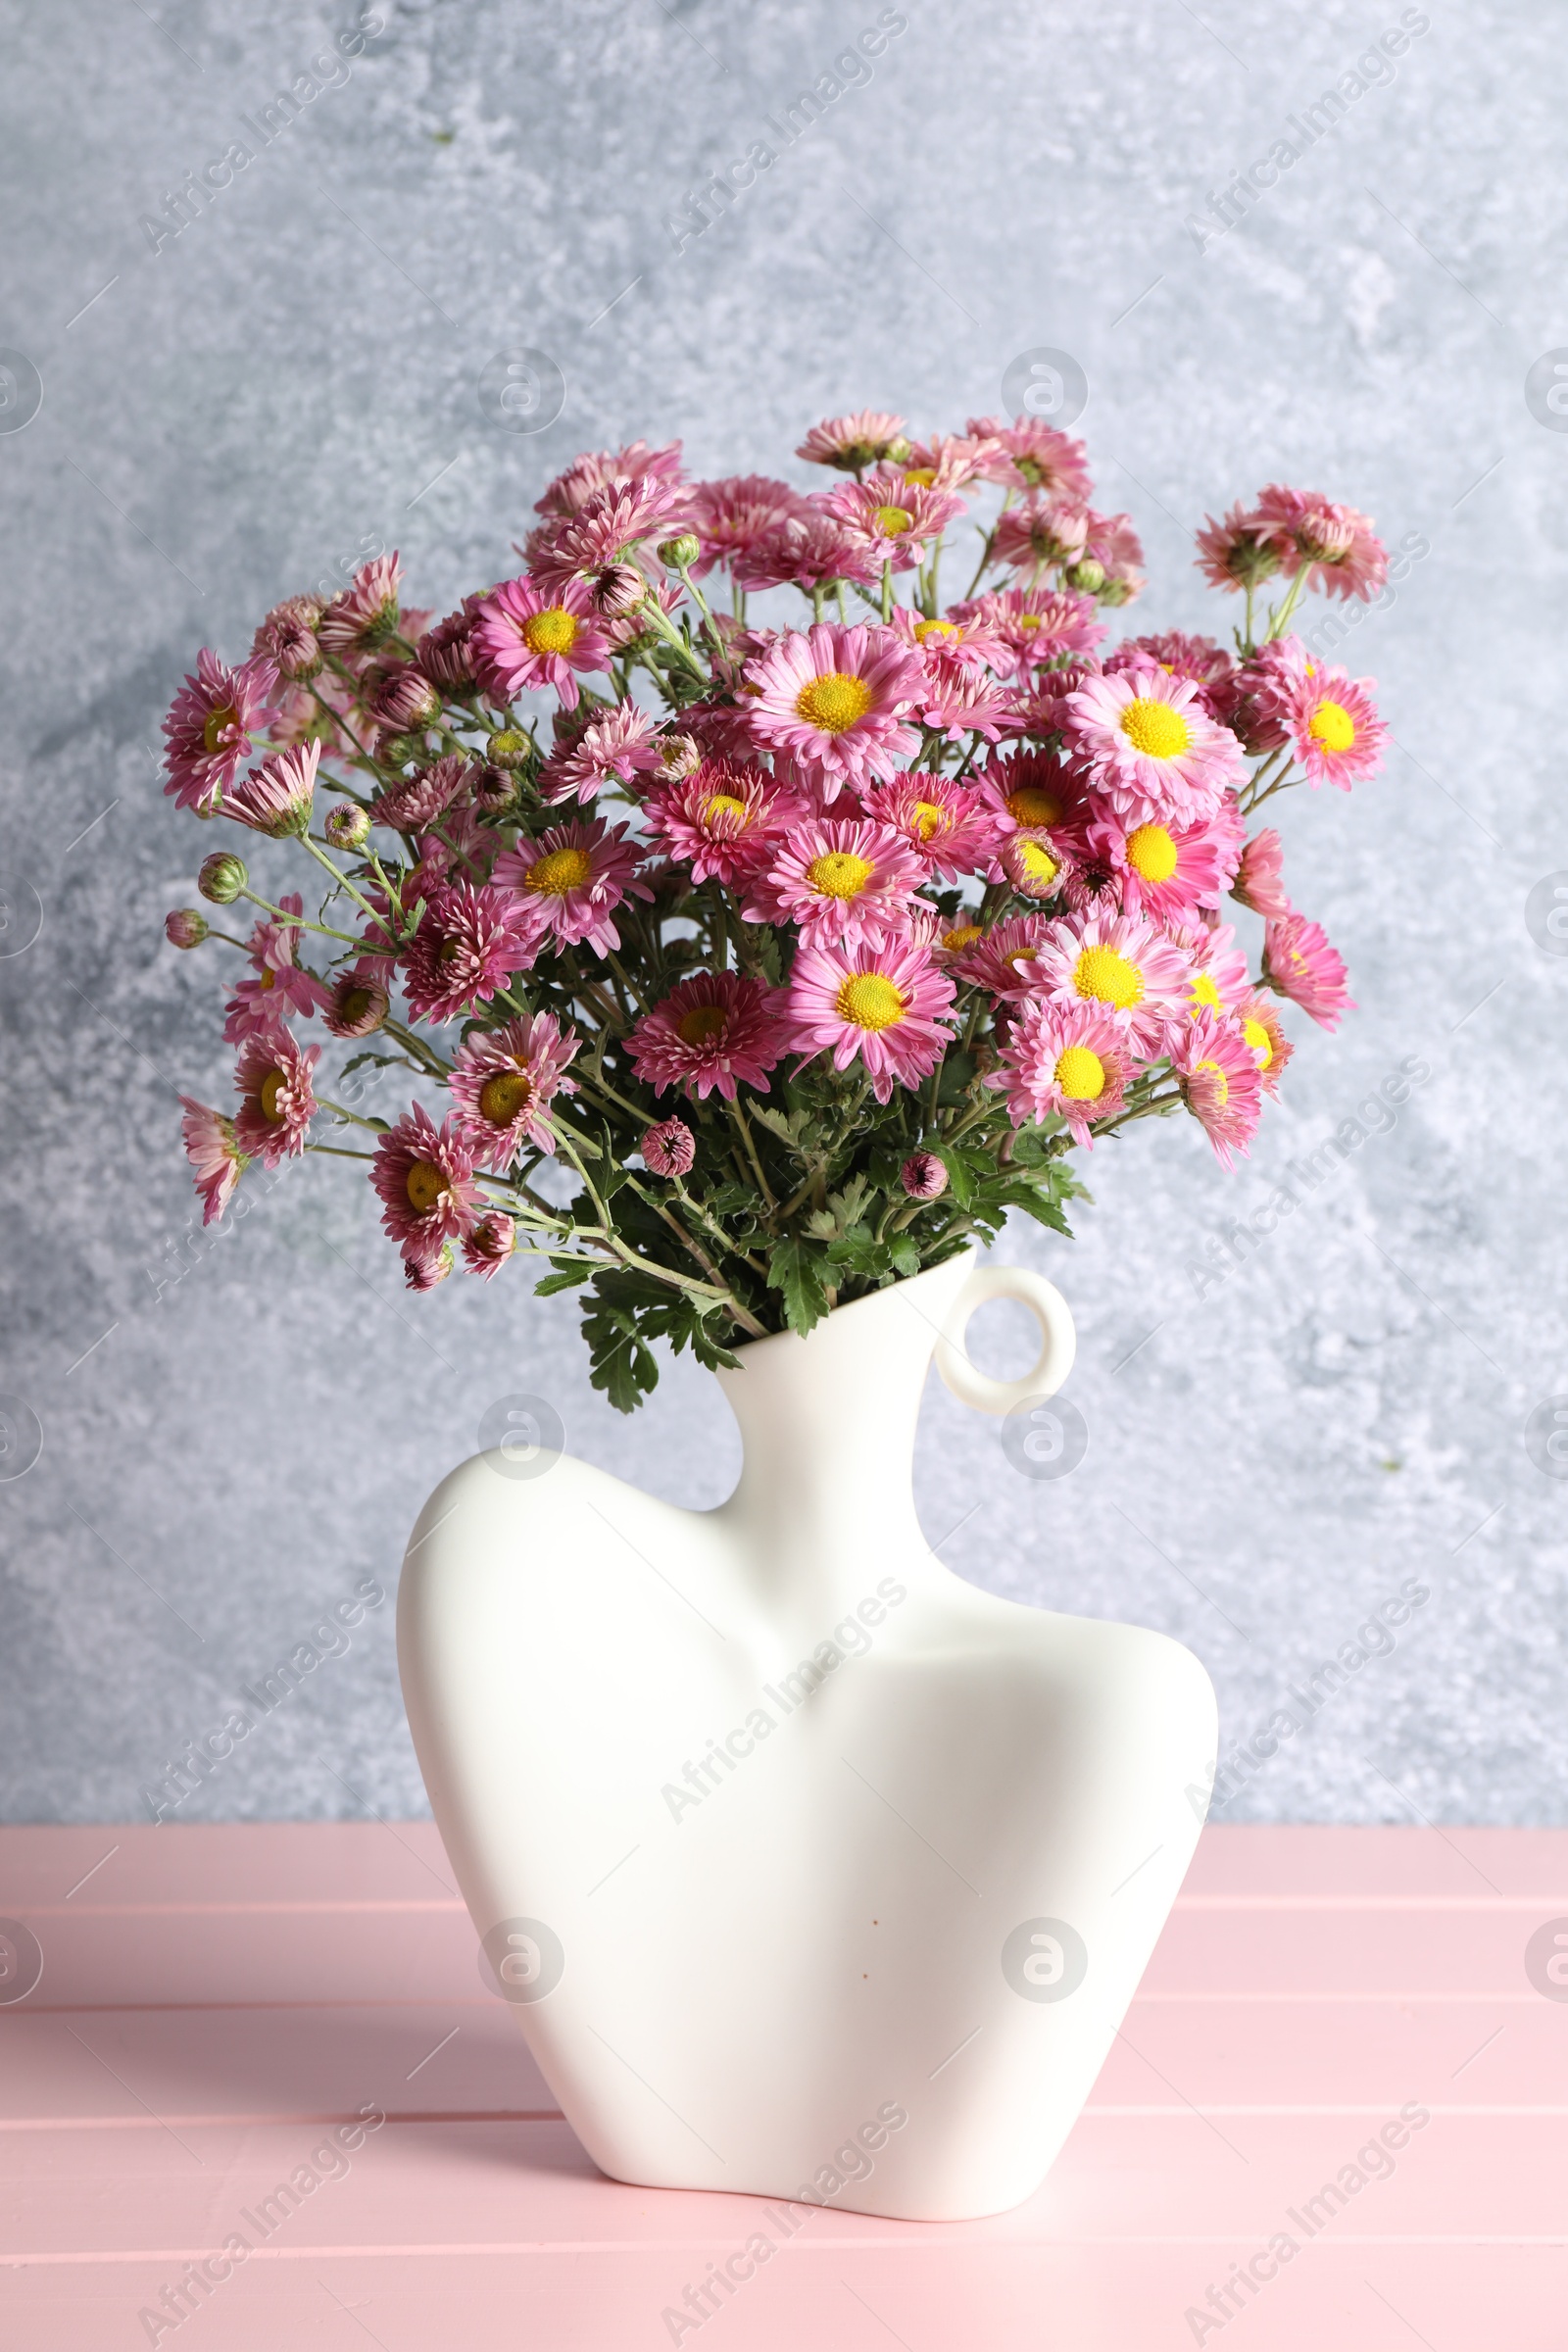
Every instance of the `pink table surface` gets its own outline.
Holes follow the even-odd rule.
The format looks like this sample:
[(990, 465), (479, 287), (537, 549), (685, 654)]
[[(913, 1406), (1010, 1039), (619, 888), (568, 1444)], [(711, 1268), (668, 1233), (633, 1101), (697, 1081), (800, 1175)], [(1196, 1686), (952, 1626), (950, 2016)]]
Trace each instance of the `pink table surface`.
[[(592, 2352), (701, 2342), (703, 2352), (1142, 2352), (1223, 2341), (1224, 2352), (1568, 2352), (1568, 2007), (1529, 1982), (1524, 1947), (1544, 1920), (1568, 1916), (1568, 1831), (1212, 1829), (1088, 2107), (1045, 2187), (1017, 2212), (974, 2225), (893, 2224), (836, 2211), (814, 2215), (699, 2327), (664, 2317), (768, 2219), (753, 2199), (632, 2189), (599, 2177), (555, 2108), (506, 2007), (481, 1987), (472, 1932), (429, 1824), (0, 1828), (0, 1916), (23, 1921), (45, 1952), (44, 1977), (24, 2002), (0, 2008), (0, 2347), (5, 2352), (108, 2352), (156, 2340), (148, 2312), (338, 2125), (370, 2106), (388, 2120), (157, 2343), (189, 2352), (497, 2349)], [(1309, 2231), (1301, 2210), (1409, 2102), (1430, 2117), (1392, 2162)], [(1300, 2248), (1273, 2277), (1208, 2300), (1282, 2230)]]

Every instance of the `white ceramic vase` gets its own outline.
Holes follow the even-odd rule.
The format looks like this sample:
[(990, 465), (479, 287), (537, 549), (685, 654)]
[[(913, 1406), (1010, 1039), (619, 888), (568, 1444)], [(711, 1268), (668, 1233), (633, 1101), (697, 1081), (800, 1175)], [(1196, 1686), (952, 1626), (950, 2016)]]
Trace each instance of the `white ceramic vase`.
[[(1056, 1291), (1031, 1272), (980, 1264), (969, 1254), (834, 1312), (810, 1334), (753, 1342), (719, 1382), (744, 1435), (744, 1472), (727, 1503), (697, 1514), (652, 1498), (566, 1455), (514, 1445), (465, 1462), (431, 1495), (408, 1546), (399, 1600), (399, 1656), (408, 1712), (430, 1801), (472, 1918), (546, 2081), (594, 2162), (628, 2182), (818, 2200), (888, 2217), (959, 2220), (1011, 2208), (1037, 2187), (1082, 2107), (1160, 1932), (1197, 1839), (1215, 1745), (1215, 1703), (1205, 1671), (1186, 1648), (1150, 1630), (1037, 1611), (991, 1596), (952, 1573), (930, 1550), (915, 1517), (909, 1477), (916, 1414), (931, 1355), (961, 1399), (993, 1414), (1051, 1394), (1071, 1368), (1072, 1321)], [(992, 1381), (962, 1353), (968, 1315), (994, 1296), (1022, 1299), (1042, 1324), (1043, 1356), (1024, 1381)]]

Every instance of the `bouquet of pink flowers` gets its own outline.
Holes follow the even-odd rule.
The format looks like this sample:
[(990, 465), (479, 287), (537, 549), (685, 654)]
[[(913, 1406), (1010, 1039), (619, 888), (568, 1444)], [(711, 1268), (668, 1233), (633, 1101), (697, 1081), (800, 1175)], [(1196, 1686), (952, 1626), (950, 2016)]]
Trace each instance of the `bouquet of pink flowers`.
[[(204, 650), (166, 720), (169, 793), (312, 861), (314, 913), (221, 848), (201, 866), (202, 897), (258, 909), (248, 939), (215, 931), (196, 907), (167, 917), (176, 946), (222, 938), (243, 959), (223, 1034), (238, 1050), (232, 1111), (185, 1101), (184, 1140), (211, 1221), (250, 1167), (315, 1152), (362, 1161), (416, 1292), (463, 1265), (488, 1279), (518, 1253), (547, 1260), (541, 1292), (583, 1284), (594, 1381), (626, 1410), (656, 1382), (655, 1338), (723, 1365), (737, 1341), (793, 1328), (995, 1234), (1014, 1208), (1065, 1233), (1072, 1151), (1185, 1107), (1226, 1164), (1247, 1147), (1290, 1057), (1281, 999), (1332, 1029), (1349, 1003), (1341, 957), (1284, 893), (1278, 833), (1251, 824), (1266, 800), (1298, 781), (1346, 787), (1377, 770), (1385, 735), (1367, 681), (1313, 661), (1288, 624), (1305, 590), (1368, 598), (1388, 568), (1367, 517), (1323, 498), (1274, 486), (1199, 535), (1206, 578), (1246, 598), (1234, 647), (1175, 631), (1106, 642), (1106, 614), (1139, 594), (1142, 553), (1128, 517), (1094, 511), (1083, 444), (1027, 417), (911, 443), (897, 416), (867, 412), (813, 426), (797, 455), (843, 477), (809, 496), (770, 476), (689, 480), (678, 444), (582, 456), (543, 492), (518, 572), (441, 619), (401, 607), (398, 558), (376, 557), (329, 603), (298, 595), (269, 612), (239, 667)], [(944, 604), (939, 574), (974, 493), (999, 491), (960, 600)], [(358, 1107), (391, 1068), (419, 1096), (391, 1119)], [(1226, 897), (1262, 919), (1255, 974), (1223, 913)]]

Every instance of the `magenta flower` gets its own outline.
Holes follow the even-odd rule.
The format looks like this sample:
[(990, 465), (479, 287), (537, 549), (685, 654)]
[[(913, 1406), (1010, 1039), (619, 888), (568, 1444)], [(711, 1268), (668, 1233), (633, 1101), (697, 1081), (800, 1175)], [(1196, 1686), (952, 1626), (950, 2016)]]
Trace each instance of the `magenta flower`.
[(914, 608), (901, 604), (895, 605), (891, 625), (896, 635), (911, 652), (924, 657), (928, 677), (935, 662), (983, 670), (988, 666), (1005, 675), (1011, 668), (1011, 654), (1001, 633), (994, 629), (979, 608), (991, 600), (981, 599), (977, 603), (956, 606), (941, 617), (925, 617)]
[(808, 945), (840, 940), (850, 945), (898, 925), (907, 903), (925, 879), (925, 868), (902, 836), (889, 825), (868, 819), (812, 818), (797, 824), (777, 845), (769, 866), (754, 878), (744, 912), (748, 920), (777, 924), (795, 922)]
[(1283, 886), (1283, 846), (1277, 830), (1265, 828), (1245, 845), (1230, 892), (1243, 905), (1272, 920), (1291, 914), (1292, 904)]
[(1203, 705), (1209, 715), (1226, 724), (1234, 691), (1236, 665), (1230, 655), (1212, 639), (1177, 630), (1143, 635), (1125, 641), (1104, 657), (1103, 669), (1108, 674), (1155, 666), (1195, 682), (1202, 692)]
[(984, 1084), (1005, 1094), (1009, 1115), (1018, 1127), (1055, 1117), (1062, 1119), (1078, 1145), (1092, 1145), (1092, 1129), (1121, 1110), (1127, 1084), (1135, 1073), (1137, 1057), (1126, 1029), (1098, 1005), (1048, 1003), (1035, 999), (1024, 1004), (1010, 1023), (998, 1069), (989, 1074)]
[(1091, 652), (1107, 634), (1093, 597), (1064, 588), (1011, 589), (990, 592), (954, 609), (949, 618), (962, 617), (967, 626), (985, 633), (1000, 648), (996, 665), (1005, 674), (1022, 673), (1038, 663)]
[(1097, 564), (1104, 575), (1099, 594), (1108, 601), (1123, 605), (1136, 596), (1145, 584), (1144, 552), (1130, 516), (1124, 513), (1106, 517), (1091, 510), (1083, 560)]
[(540, 585), (556, 593), (619, 562), (650, 538), (664, 538), (678, 531), (690, 507), (689, 489), (647, 473), (634, 479), (616, 479), (592, 493), (575, 514), (555, 528), (547, 544), (530, 553), (530, 568)]
[(333, 1036), (346, 1040), (358, 1040), (380, 1029), (390, 1008), (390, 996), (382, 974), (391, 968), (372, 957), (361, 957), (348, 970), (341, 972), (333, 983), (330, 1002), (322, 1014), (323, 1024)]
[(1295, 756), (1312, 786), (1328, 783), (1348, 792), (1353, 784), (1378, 772), (1390, 730), (1379, 716), (1372, 695), (1374, 679), (1351, 680), (1345, 669), (1310, 663), (1293, 693), (1282, 699), (1281, 716)]
[(942, 944), (956, 973), (964, 982), (978, 986), (1003, 1003), (1019, 1002), (1030, 994), (1033, 986), (1026, 969), (1052, 931), (1051, 919), (1039, 912), (1009, 917), (984, 931), (978, 925), (959, 925)]
[(1250, 991), (1247, 956), (1236, 947), (1234, 926), (1199, 919), (1187, 924), (1167, 923), (1165, 936), (1189, 960), (1189, 973), (1181, 1010), (1188, 1023), (1206, 1014), (1230, 1016)]
[(1285, 576), (1292, 577), (1305, 565), (1308, 586), (1347, 599), (1353, 596), (1365, 602), (1387, 582), (1388, 558), (1369, 518), (1351, 507), (1284, 486), (1270, 485), (1259, 494), (1256, 517), (1277, 548)]
[(1280, 554), (1271, 528), (1255, 511), (1245, 510), (1238, 502), (1220, 521), (1208, 515), (1197, 536), (1199, 552), (1196, 562), (1210, 585), (1223, 590), (1238, 591), (1257, 585), (1280, 569)]
[(297, 595), (271, 609), (258, 627), (252, 644), (252, 658), (271, 661), (281, 678), (292, 683), (308, 679), (320, 672), (323, 655), (316, 633), (324, 608), (317, 598)]
[(460, 754), (449, 754), (378, 794), (368, 811), (373, 821), (410, 836), (423, 832), (453, 808), (468, 801), (478, 771), (471, 760)]
[(323, 612), (318, 631), (323, 649), (351, 667), (396, 633), (400, 622), (399, 594), (402, 572), (397, 552), (373, 558), (358, 569), (349, 588), (333, 599)]
[(1212, 813), (1224, 791), (1246, 780), (1241, 749), (1234, 735), (1207, 717), (1196, 683), (1152, 666), (1128, 673), (1093, 678), (1069, 698), (1070, 744), (1088, 762), (1096, 785), (1125, 821), (1135, 824), (1151, 820), (1187, 825)]
[(878, 470), (863, 480), (846, 483), (827, 495), (821, 504), (878, 570), (887, 564), (896, 571), (911, 570), (923, 561), (929, 541), (940, 536), (949, 522), (963, 512), (963, 501), (956, 495), (911, 481), (900, 471)]
[(671, 856), (691, 863), (693, 880), (700, 883), (711, 877), (726, 885), (745, 885), (769, 861), (785, 829), (805, 818), (806, 803), (758, 766), (719, 759), (705, 759), (692, 773), (648, 797), (642, 808), (651, 832), (665, 843)]
[(408, 1113), (378, 1139), (369, 1178), (383, 1204), (382, 1226), (408, 1258), (423, 1263), (438, 1257), (443, 1245), (464, 1240), (486, 1206), (473, 1182), (473, 1161), (454, 1116), (449, 1116), (438, 1131), (416, 1102)]
[(319, 1047), (302, 1048), (282, 1020), (275, 1017), (246, 1035), (234, 1074), (242, 1104), (234, 1119), (234, 1138), (242, 1151), (270, 1170), (283, 1158), (303, 1153), (306, 1134), (317, 1107), (312, 1075), (320, 1054)]
[(912, 1089), (940, 1063), (951, 1036), (943, 1023), (955, 998), (954, 982), (936, 966), (930, 952), (890, 934), (853, 946), (800, 947), (792, 971), (788, 1002), (793, 1047), (808, 1057), (827, 1050), (838, 1072), (859, 1057), (878, 1102), (888, 1102), (895, 1081)]
[(782, 640), (748, 669), (748, 683), (756, 698), (750, 709), (750, 723), (757, 740), (784, 752), (836, 788), (871, 776), (884, 776), (918, 748), (919, 736), (905, 718), (921, 694), (920, 666), (889, 629), (820, 624)]
[(996, 452), (981, 468), (985, 478), (1007, 487), (1080, 501), (1088, 499), (1092, 486), (1085, 444), (1041, 420), (1021, 416), (1010, 425), (998, 418), (969, 418), (966, 429), (970, 437), (996, 443)]
[(868, 816), (903, 839), (927, 876), (949, 880), (983, 867), (994, 853), (998, 835), (997, 818), (977, 788), (941, 775), (922, 771), (904, 773), (869, 790), (864, 797)]
[(1170, 828), (1152, 820), (1125, 833), (1112, 819), (1089, 829), (1090, 852), (1102, 848), (1120, 872), (1123, 903), (1130, 912), (1142, 911), (1163, 925), (1194, 918), (1200, 907), (1216, 908), (1235, 874), (1240, 858), (1239, 819), (1233, 814), (1235, 802), (1226, 802), (1209, 817), (1185, 827)]
[(284, 919), (267, 918), (255, 924), (247, 947), (255, 978), (240, 982), (225, 1007), (224, 1040), (238, 1044), (256, 1028), (288, 1012), (309, 1016), (331, 1003), (331, 993), (321, 981), (295, 961), (301, 928), (285, 918), (303, 914), (303, 900), (298, 893), (283, 896), (277, 901)]
[(1077, 503), (1033, 494), (1017, 506), (1005, 511), (998, 519), (992, 538), (992, 561), (1000, 565), (1034, 572), (1047, 565), (1066, 566), (1077, 563), (1085, 552), (1092, 511)]
[(726, 1101), (734, 1101), (739, 1081), (767, 1093), (768, 1076), (789, 1043), (782, 1015), (782, 992), (770, 990), (761, 982), (725, 970), (699, 974), (678, 984), (662, 1002), (636, 1023), (626, 1045), (639, 1079), (659, 1094), (677, 1084), (700, 1100), (715, 1088)]
[(227, 787), (218, 805), (221, 814), (276, 840), (302, 836), (309, 830), (319, 753), (319, 743), (313, 741), (296, 750), (274, 753), (247, 775)]
[(467, 1270), (489, 1281), (516, 1249), (516, 1221), (505, 1212), (492, 1209), (476, 1223), (463, 1242), (462, 1251)]
[(689, 1172), (695, 1161), (696, 1146), (692, 1131), (680, 1118), (671, 1118), (649, 1127), (641, 1137), (640, 1150), (645, 1165), (651, 1173), (668, 1178), (681, 1176)]
[(580, 513), (593, 496), (616, 481), (637, 481), (647, 475), (666, 484), (680, 481), (683, 473), (682, 445), (679, 440), (654, 449), (641, 439), (616, 450), (580, 454), (564, 471), (553, 479), (535, 505), (535, 512), (551, 517), (569, 518)]
[(652, 898), (650, 889), (638, 879), (639, 852), (623, 826), (609, 826), (602, 820), (571, 819), (518, 845), (496, 859), (493, 883), (515, 891), (528, 914), (532, 938), (538, 943), (549, 932), (559, 948), (586, 941), (596, 955), (603, 956), (621, 944), (612, 912), (628, 894), (645, 901)]
[(891, 413), (865, 410), (823, 420), (811, 427), (795, 453), (802, 460), (846, 471), (858, 472), (890, 457), (902, 456), (907, 448), (903, 418)]
[(183, 1149), (195, 1172), (194, 1185), (204, 1204), (203, 1223), (207, 1226), (222, 1216), (249, 1159), (237, 1143), (234, 1120), (181, 1094)]
[(1022, 975), (1040, 995), (1060, 1005), (1087, 1005), (1116, 1018), (1138, 1056), (1149, 1058), (1160, 1053), (1168, 1025), (1182, 1014), (1192, 968), (1187, 956), (1141, 915), (1066, 916), (1051, 923), (1033, 957), (1021, 966)]
[(431, 1256), (409, 1255), (404, 1258), (405, 1285), (410, 1292), (416, 1294), (429, 1293), (453, 1272), (455, 1261), (450, 1245), (442, 1243)]
[(609, 784), (634, 785), (636, 778), (658, 769), (663, 753), (655, 736), (656, 717), (628, 700), (591, 720), (569, 749), (556, 753), (545, 764), (538, 781), (542, 799), (557, 805), (575, 799), (580, 805), (588, 802)]
[(717, 564), (731, 564), (751, 556), (769, 532), (781, 523), (808, 512), (804, 498), (784, 482), (757, 474), (693, 483), (690, 487), (688, 524), (700, 540), (702, 553), (691, 568), (694, 576), (703, 577)]
[(993, 759), (979, 776), (977, 787), (981, 806), (993, 825), (997, 849), (1016, 833), (1038, 834), (1074, 826), (1086, 813), (1085, 778), (1053, 753), (1027, 750)]
[(555, 1152), (556, 1139), (546, 1114), (557, 1093), (574, 1094), (577, 1085), (564, 1074), (582, 1042), (572, 1028), (562, 1029), (554, 1014), (542, 1012), (513, 1021), (498, 1030), (471, 1033), (460, 1049), (448, 1088), (458, 1108), (460, 1130), (479, 1164), (504, 1170), (526, 1144), (549, 1155)]
[(1295, 912), (1266, 924), (1263, 962), (1264, 979), (1280, 994), (1297, 1003), (1321, 1026), (1334, 1031), (1346, 1010), (1356, 1009), (1348, 993), (1346, 965), (1319, 925)]
[(1278, 1097), (1282, 1077), (1295, 1050), (1285, 1036), (1278, 1012), (1264, 996), (1254, 994), (1245, 998), (1235, 1009), (1234, 1018), (1238, 1020), (1256, 1063), (1263, 1092), (1271, 1097)]
[(587, 586), (569, 576), (559, 586), (547, 587), (525, 576), (503, 583), (478, 608), (469, 638), (483, 684), (496, 701), (507, 704), (522, 690), (555, 689), (564, 709), (575, 709), (579, 697), (573, 671), (597, 672), (609, 668), (610, 644), (593, 610)]
[(1257, 1058), (1239, 1022), (1205, 1010), (1173, 1047), (1170, 1058), (1188, 1107), (1200, 1119), (1222, 1165), (1230, 1170), (1236, 1152), (1247, 1153), (1261, 1113), (1261, 1085)]
[(538, 927), (505, 889), (464, 881), (442, 886), (431, 894), (404, 964), (403, 979), (410, 1009), (418, 1017), (442, 1023), (473, 1009), (503, 989), (514, 972), (531, 963), (537, 951)]
[(474, 616), (483, 598), (470, 594), (458, 611), (435, 623), (417, 642), (416, 652), (418, 668), (436, 687), (464, 690), (474, 682), (474, 658), (471, 637)]
[(761, 531), (749, 549), (734, 559), (733, 577), (746, 590), (760, 590), (780, 585), (793, 585), (808, 593), (840, 580), (870, 588), (879, 576), (878, 567), (867, 551), (816, 498), (805, 502), (803, 511), (776, 522)]
[(210, 814), (253, 749), (253, 738), (269, 730), (276, 713), (269, 699), (277, 686), (277, 669), (270, 658), (253, 658), (233, 670), (208, 649), (200, 651), (195, 674), (188, 674), (162, 725), (166, 740), (166, 793), (175, 798), (178, 807)]

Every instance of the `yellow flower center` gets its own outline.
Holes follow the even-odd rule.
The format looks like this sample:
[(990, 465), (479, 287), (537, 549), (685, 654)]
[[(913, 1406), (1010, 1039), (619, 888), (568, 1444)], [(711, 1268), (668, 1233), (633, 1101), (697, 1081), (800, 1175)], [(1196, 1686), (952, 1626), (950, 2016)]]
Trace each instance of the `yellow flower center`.
[(1061, 805), (1056, 796), (1044, 787), (1024, 785), (1016, 788), (1006, 796), (1005, 807), (1019, 825), (1029, 827), (1048, 825), (1055, 822), (1061, 813)]
[(952, 829), (952, 821), (949, 812), (939, 806), (925, 801), (916, 804), (911, 813), (912, 829), (922, 843), (928, 843), (937, 835)]
[(1197, 975), (1191, 983), (1190, 1000), (1194, 1006), (1202, 1006), (1218, 1014), (1223, 1012), (1223, 1005), (1215, 984), (1210, 974), (1204, 972)]
[(927, 466), (905, 468), (905, 477), (906, 481), (927, 487), (933, 486), (936, 476), (936, 468)]
[(264, 967), (260, 977), (259, 986), (264, 991), (272, 990), (276, 985), (276, 973), (271, 967)]
[(731, 816), (743, 822), (747, 813), (745, 804), (739, 799), (731, 795), (720, 793), (711, 796), (705, 805), (703, 812), (703, 822), (711, 825), (719, 816)]
[(1341, 704), (1326, 698), (1315, 706), (1308, 727), (1309, 736), (1327, 751), (1337, 754), (1348, 751), (1354, 743), (1356, 730), (1350, 714)]
[(278, 1106), (280, 1097), (288, 1083), (285, 1073), (280, 1069), (274, 1067), (267, 1073), (262, 1082), (259, 1092), (260, 1106), (269, 1122), (279, 1123), (283, 1115)]
[(478, 1106), (481, 1114), (488, 1123), (500, 1128), (508, 1127), (532, 1102), (536, 1091), (531, 1077), (522, 1070), (499, 1071), (486, 1080), (479, 1090)]
[(846, 901), (858, 896), (875, 870), (870, 862), (849, 852), (833, 850), (814, 858), (806, 869), (806, 878), (821, 896)]
[(1141, 1002), (1144, 994), (1143, 975), (1135, 964), (1107, 945), (1094, 945), (1081, 950), (1074, 970), (1074, 988), (1079, 997), (1099, 1001), (1119, 1009), (1127, 1009)]
[(981, 925), (965, 924), (946, 932), (941, 941), (945, 951), (954, 954), (962, 953), (983, 935)]
[(1126, 849), (1128, 860), (1142, 879), (1156, 884), (1166, 882), (1176, 870), (1178, 856), (1175, 844), (1167, 830), (1159, 824), (1150, 823), (1139, 827), (1127, 838)]
[(1195, 1075), (1205, 1072), (1211, 1074), (1217, 1098), (1217, 1105), (1222, 1108), (1228, 1101), (1229, 1087), (1227, 1077), (1219, 1064), (1212, 1060), (1204, 1060), (1196, 1065)]
[(913, 517), (909, 511), (897, 505), (882, 505), (873, 510), (873, 520), (879, 534), (889, 538), (896, 537), (910, 529)]
[(448, 1190), (447, 1179), (439, 1167), (425, 1160), (416, 1160), (410, 1166), (405, 1182), (407, 1197), (416, 1212), (422, 1215), (436, 1205)]
[(1127, 705), (1119, 721), (1120, 731), (1136, 751), (1148, 757), (1160, 760), (1172, 759), (1186, 752), (1192, 744), (1192, 731), (1182, 714), (1164, 702), (1140, 696)]
[(530, 866), (523, 878), (526, 887), (536, 893), (563, 896), (588, 882), (591, 876), (592, 867), (590, 854), (580, 847), (564, 847), (545, 855)]
[(1098, 1100), (1104, 1090), (1105, 1074), (1102, 1062), (1093, 1051), (1081, 1046), (1068, 1046), (1056, 1059), (1054, 1074), (1056, 1088), (1067, 1100), (1087, 1102)]
[(681, 1016), (677, 1024), (679, 1035), (687, 1045), (698, 1048), (711, 1044), (723, 1035), (728, 1025), (728, 1016), (722, 1005), (706, 1004), (693, 1007)]
[(797, 698), (796, 709), (798, 715), (827, 734), (837, 735), (854, 726), (869, 708), (872, 700), (871, 689), (862, 678), (836, 671), (818, 675), (804, 687)]
[(1260, 1069), (1268, 1069), (1274, 1057), (1274, 1052), (1268, 1032), (1263, 1024), (1252, 1018), (1248, 1018), (1244, 1023), (1244, 1032), (1247, 1043), (1256, 1058)]
[(913, 635), (922, 646), (934, 637), (958, 639), (963, 632), (954, 624), (942, 619), (920, 619), (913, 622)]
[(902, 991), (885, 975), (875, 972), (852, 975), (843, 981), (836, 997), (836, 1009), (841, 1019), (863, 1030), (876, 1033), (901, 1022), (906, 1015), (906, 1001)]
[(203, 725), (203, 739), (205, 748), (209, 755), (216, 755), (221, 747), (221, 738), (225, 731), (238, 723), (238, 711), (233, 705), (222, 705), (210, 711)]
[(1057, 861), (1036, 841), (1024, 840), (1019, 842), (1016, 854), (1016, 863), (1021, 869), (1023, 879), (1034, 890), (1042, 890), (1055, 879), (1058, 869)]
[(549, 608), (529, 616), (524, 622), (520, 634), (532, 653), (561, 655), (568, 652), (575, 642), (580, 630), (580, 624), (576, 616), (564, 608)]

